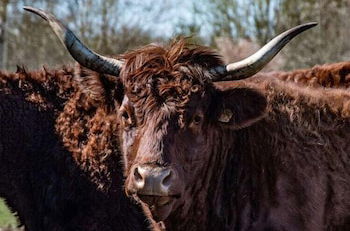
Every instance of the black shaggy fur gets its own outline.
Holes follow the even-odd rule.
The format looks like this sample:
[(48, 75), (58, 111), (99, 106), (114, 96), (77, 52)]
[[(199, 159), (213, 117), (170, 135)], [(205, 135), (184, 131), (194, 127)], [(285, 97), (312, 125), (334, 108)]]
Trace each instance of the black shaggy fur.
[[(126, 197), (122, 189), (122, 170), (116, 142), (115, 131), (117, 125), (113, 116), (115, 110), (114, 103), (116, 84), (114, 78), (83, 70), (77, 67), (49, 71), (45, 69), (35, 72), (28, 72), (21, 68), (15, 73), (0, 72), (0, 196), (5, 198), (12, 209), (17, 212), (20, 221), (28, 231), (77, 231), (147, 230), (148, 225), (139, 208)], [(102, 91), (100, 95), (92, 95), (98, 90)]]

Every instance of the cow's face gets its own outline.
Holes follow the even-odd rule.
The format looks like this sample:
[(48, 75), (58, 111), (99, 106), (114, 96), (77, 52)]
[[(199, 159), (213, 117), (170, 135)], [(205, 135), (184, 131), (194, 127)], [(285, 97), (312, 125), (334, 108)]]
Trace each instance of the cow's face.
[(137, 56), (126, 66), (130, 69), (122, 71), (121, 76), (124, 82), (125, 94), (119, 111), (121, 124), (121, 145), (124, 156), (126, 181), (125, 186), (127, 193), (148, 206), (155, 220), (165, 220), (171, 212), (179, 208), (187, 207), (192, 203), (193, 197), (192, 193), (193, 187), (205, 182), (204, 178), (208, 177), (208, 169), (215, 157), (213, 150), (218, 147), (217, 143), (222, 143), (221, 138), (222, 133), (246, 126), (248, 126), (262, 116), (266, 105), (265, 98), (260, 94), (252, 90), (239, 88), (223, 91), (216, 88), (210, 81), (210, 74), (203, 66), (190, 65), (186, 62), (165, 67), (166, 63), (161, 60), (156, 60), (156, 63), (147, 63), (138, 67)]

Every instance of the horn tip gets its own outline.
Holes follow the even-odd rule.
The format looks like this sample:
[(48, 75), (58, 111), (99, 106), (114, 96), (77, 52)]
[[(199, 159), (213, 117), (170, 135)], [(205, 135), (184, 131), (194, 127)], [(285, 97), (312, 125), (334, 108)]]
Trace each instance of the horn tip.
[(314, 27), (318, 25), (318, 22), (309, 22), (302, 25), (302, 26), (310, 28)]
[(42, 10), (40, 9), (29, 6), (24, 6), (23, 9), (27, 11), (35, 14), (46, 20), (48, 20), (48, 14)]

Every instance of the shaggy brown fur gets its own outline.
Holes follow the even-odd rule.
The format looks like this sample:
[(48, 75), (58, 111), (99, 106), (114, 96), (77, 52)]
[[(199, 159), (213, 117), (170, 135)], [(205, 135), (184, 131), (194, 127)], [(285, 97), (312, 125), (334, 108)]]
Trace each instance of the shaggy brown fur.
[(16, 212), (27, 230), (59, 231), (76, 230), (146, 230), (148, 225), (138, 207), (132, 204), (123, 192), (122, 187), (123, 181), (116, 135), (117, 128), (115, 100), (118, 89), (115, 78), (98, 74), (78, 67), (51, 71), (45, 70), (34, 72), (28, 72), (21, 68), (15, 73), (0, 73), (0, 196), (5, 197), (11, 208)]
[[(240, 83), (211, 83), (208, 68), (222, 63), (216, 55), (201, 47), (187, 47), (181, 41), (166, 48), (152, 46), (124, 55), (127, 64), (121, 72), (125, 90), (125, 96), (120, 110), (121, 122), (121, 145), (125, 158), (127, 180), (125, 189), (137, 200), (141, 202), (146, 213), (155, 220), (163, 220), (166, 230), (350, 230), (350, 224), (350, 117), (350, 93), (342, 89), (311, 88), (268, 78), (264, 74)], [(176, 173), (169, 187), (168, 195), (179, 195), (164, 205), (156, 203), (163, 197), (158, 195), (152, 200), (143, 201), (135, 187), (135, 167), (148, 165), (148, 167), (167, 168)], [(232, 116), (225, 122), (220, 122), (219, 118), (228, 111), (232, 111)], [(329, 81), (320, 77), (319, 84)], [(338, 81), (334, 86), (339, 85), (342, 81)]]
[(271, 77), (280, 79), (284, 81), (290, 81), (298, 84), (310, 86), (315, 87), (321, 86), (325, 87), (340, 88), (346, 88), (350, 87), (350, 62), (341, 62), (343, 63), (328, 64), (322, 65), (318, 65), (310, 69), (305, 69), (288, 72), (277, 72), (267, 73), (265, 74)]

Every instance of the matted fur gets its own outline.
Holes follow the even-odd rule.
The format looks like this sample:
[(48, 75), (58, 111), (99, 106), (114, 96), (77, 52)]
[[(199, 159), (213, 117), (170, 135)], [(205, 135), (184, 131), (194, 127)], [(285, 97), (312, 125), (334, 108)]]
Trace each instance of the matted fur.
[[(162, 47), (155, 45), (150, 45), (134, 51), (125, 54), (120, 57), (126, 61), (120, 76), (126, 89), (125, 93), (133, 103), (140, 105), (144, 105), (149, 113), (158, 106), (163, 104), (167, 105), (170, 104), (175, 106), (180, 113), (183, 113), (187, 103), (193, 95), (200, 95), (205, 90), (204, 88), (210, 81), (210, 75), (208, 71), (203, 72), (203, 66), (207, 69), (223, 64), (221, 58), (209, 48), (192, 45), (187, 45), (185, 40), (180, 40), (174, 42), (167, 47)], [(147, 117), (146, 112), (136, 112), (138, 123), (144, 123), (143, 118)]]
[(306, 86), (319, 87), (317, 86), (336, 88), (340, 87), (343, 88), (348, 88), (350, 85), (350, 62), (343, 62), (339, 63), (319, 65), (312, 68), (306, 69), (296, 70), (289, 72), (278, 72), (266, 73), (271, 77), (280, 79), (284, 81), (289, 81), (300, 84)]

